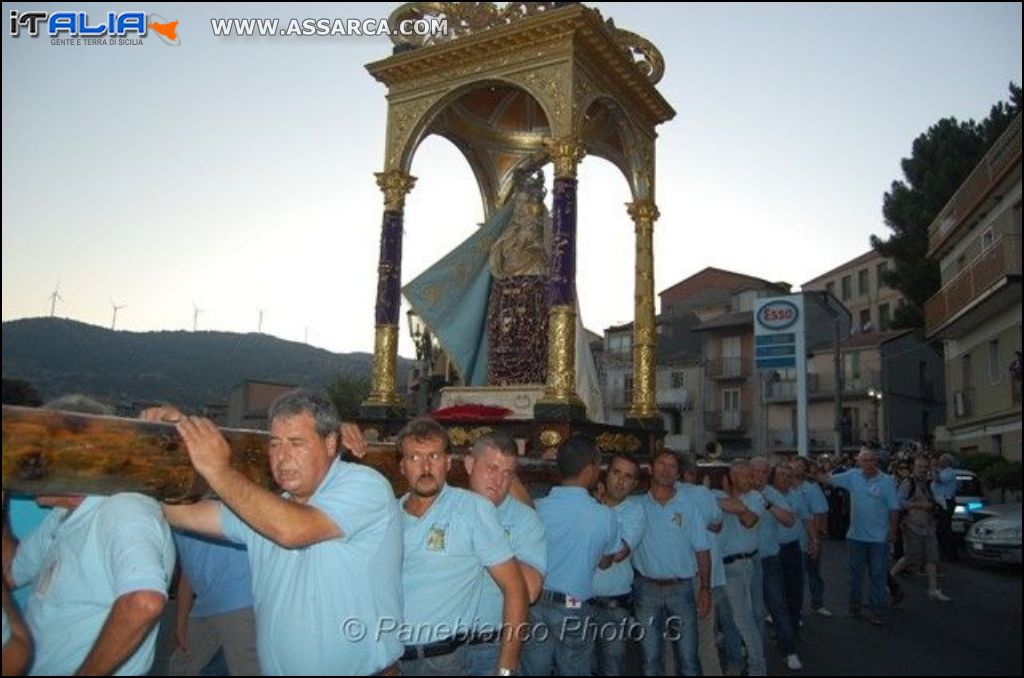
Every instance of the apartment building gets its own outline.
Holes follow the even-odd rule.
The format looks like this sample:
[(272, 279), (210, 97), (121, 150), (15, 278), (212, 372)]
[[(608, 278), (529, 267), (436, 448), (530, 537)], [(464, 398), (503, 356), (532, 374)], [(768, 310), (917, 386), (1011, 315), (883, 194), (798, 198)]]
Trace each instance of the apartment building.
[(1017, 116), (949, 201), (929, 228), (929, 256), (940, 262), (941, 289), (925, 303), (926, 335), (944, 343), (948, 439), (938, 443), (961, 453), (985, 452), (1021, 460), (1021, 207), (1022, 203), (1021, 138), (1021, 116)]

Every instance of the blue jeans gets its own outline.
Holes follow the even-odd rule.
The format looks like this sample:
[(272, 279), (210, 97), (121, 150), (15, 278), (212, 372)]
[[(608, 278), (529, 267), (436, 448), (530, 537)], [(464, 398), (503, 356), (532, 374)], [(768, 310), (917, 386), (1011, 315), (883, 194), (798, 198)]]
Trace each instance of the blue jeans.
[[(400, 665), (402, 675), (411, 676), (466, 676), (473, 675), (468, 672), (468, 663), (467, 646), (462, 645), (452, 653), (435, 657), (411, 660), (401, 660)], [(492, 667), (491, 672), (495, 671)]]
[(801, 617), (803, 604), (803, 553), (800, 547), (799, 540), (781, 544), (779, 556), (782, 572), (786, 600), (790, 618), (794, 625), (795, 635), (799, 638), (799, 630), (798, 623)]
[[(761, 560), (762, 572), (763, 594), (765, 605), (772, 616), (772, 620), (780, 652), (784, 655), (795, 654), (795, 625), (789, 614), (788, 606), (786, 600), (781, 561), (777, 555), (767, 557)], [(764, 634), (761, 639), (766, 639), (768, 635)]]
[(742, 640), (738, 629), (735, 624), (725, 585), (713, 588), (713, 602), (715, 606), (715, 612), (717, 619), (717, 623), (723, 634), (723, 646), (726, 662), (726, 669), (734, 669), (738, 670), (742, 668)]
[(490, 642), (467, 646), (466, 651), (467, 661), (469, 669), (468, 674), (472, 676), (482, 676), (493, 675), (497, 669), (501, 646), (500, 638)]
[(757, 559), (755, 555), (754, 559), (742, 559), (723, 565), (726, 576), (726, 590), (734, 624), (747, 648), (748, 658), (747, 674), (751, 676), (766, 676), (766, 665), (762, 637), (759, 630), (759, 626), (754, 617), (751, 590), (751, 584), (755, 569), (753, 560)]
[(671, 586), (657, 586), (638, 577), (635, 583), (635, 610), (637, 621), (645, 627), (641, 642), (644, 659), (644, 676), (660, 676), (664, 674), (663, 652), (665, 639), (672, 643), (677, 669), (683, 675), (701, 675), (698, 648), (698, 632), (696, 602), (692, 578)]
[(582, 676), (589, 675), (592, 667), (593, 644), (592, 619), (594, 612), (593, 606), (587, 604), (575, 610), (546, 600), (538, 600), (529, 610), (531, 637), (524, 644), (521, 657), (521, 664), (524, 675), (533, 676), (550, 676), (554, 667), (554, 675)]
[(868, 542), (848, 539), (847, 544), (849, 555), (850, 577), (850, 589), (849, 602), (850, 608), (855, 610), (860, 608), (863, 602), (862, 583), (865, 567), (868, 571), (870, 587), (869, 592), (869, 606), (876, 610), (882, 610), (887, 605), (888, 544), (884, 542), (880, 543)]
[(605, 608), (595, 605), (593, 621), (596, 625), (594, 634), (596, 647), (594, 675), (603, 676), (620, 676), (625, 674), (626, 666), (627, 641), (629, 637), (630, 611), (623, 607)]
[(824, 606), (824, 582), (820, 574), (821, 550), (825, 545), (819, 541), (819, 553), (816, 558), (812, 558), (804, 552), (803, 557), (812, 609), (816, 610)]

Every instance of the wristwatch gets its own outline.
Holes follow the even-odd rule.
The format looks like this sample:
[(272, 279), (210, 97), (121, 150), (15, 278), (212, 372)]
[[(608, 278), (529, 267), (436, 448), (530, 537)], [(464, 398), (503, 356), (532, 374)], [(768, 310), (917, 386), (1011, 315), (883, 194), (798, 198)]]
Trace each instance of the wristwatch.
[(515, 676), (516, 674), (515, 670), (510, 668), (500, 667), (498, 670), (496, 675), (501, 676)]
[(764, 506), (766, 510), (771, 510), (773, 506), (773, 503), (769, 501), (766, 501)]

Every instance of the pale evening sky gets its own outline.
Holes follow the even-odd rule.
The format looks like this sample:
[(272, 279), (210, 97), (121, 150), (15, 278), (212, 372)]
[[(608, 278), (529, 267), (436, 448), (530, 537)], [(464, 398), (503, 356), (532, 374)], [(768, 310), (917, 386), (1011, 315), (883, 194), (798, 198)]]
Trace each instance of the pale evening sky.
[[(382, 18), (396, 3), (267, 4), (234, 6), (5, 3), (5, 11), (86, 9), (94, 16), (137, 8), (179, 22), (180, 47), (169, 47), (149, 35), (141, 46), (53, 46), (47, 38), (11, 37), (5, 26), (2, 51), (2, 320), (49, 314), (51, 292), (61, 283), (57, 315), (109, 327), (112, 301), (126, 306), (118, 313), (119, 330), (191, 329), (194, 304), (199, 305), (199, 330), (255, 331), (259, 309), (264, 309), (264, 331), (290, 340), (303, 341), (335, 351), (371, 351), (381, 199), (372, 174), (383, 166), (386, 91), (363, 67), (391, 53), (387, 37), (214, 38), (210, 17)], [(799, 5), (587, 3), (658, 45), (668, 66), (659, 88), (678, 116), (659, 128), (655, 250), (657, 291), (711, 265), (797, 285), (867, 250), (869, 234), (885, 234), (880, 202), (915, 137), (944, 115), (979, 119), (1022, 78), (1021, 3)], [(578, 287), (585, 325), (594, 330), (631, 319), (633, 306), (633, 229), (623, 204), (630, 200), (626, 182), (605, 160), (587, 158), (580, 170)], [(419, 182), (407, 200), (403, 281), (408, 281), (472, 232), (482, 213), (471, 172), (453, 146), (435, 137), (423, 143), (412, 165)], [(405, 338), (400, 353), (413, 354)]]

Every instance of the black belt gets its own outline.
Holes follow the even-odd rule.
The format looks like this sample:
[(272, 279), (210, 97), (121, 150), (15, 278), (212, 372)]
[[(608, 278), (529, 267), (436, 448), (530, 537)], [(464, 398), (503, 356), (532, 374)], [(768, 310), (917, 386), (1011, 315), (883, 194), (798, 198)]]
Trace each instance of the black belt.
[(678, 585), (683, 583), (689, 581), (689, 578), (664, 578), (662, 579), (650, 577), (642, 574), (637, 571), (637, 575), (642, 581), (661, 587), (669, 587)]
[(616, 596), (599, 596), (592, 599), (591, 601), (596, 607), (604, 609), (632, 609), (632, 597), (629, 593)]
[(471, 634), (467, 642), (467, 644), (471, 646), (492, 643), (500, 638), (500, 633), (496, 630), (492, 630), (485, 632), (475, 632)]
[(404, 661), (408, 661), (447, 655), (453, 653), (460, 647), (468, 642), (469, 638), (465, 635), (461, 635), (450, 638), (423, 645), (407, 646), (401, 658)]
[(593, 599), (582, 600), (559, 592), (547, 590), (543, 590), (539, 596), (539, 600), (564, 606), (571, 609), (577, 609), (592, 602)]
[(758, 554), (757, 548), (753, 551), (746, 553), (738, 553), (723, 557), (723, 564), (729, 564), (736, 561), (746, 559), (752, 558)]

